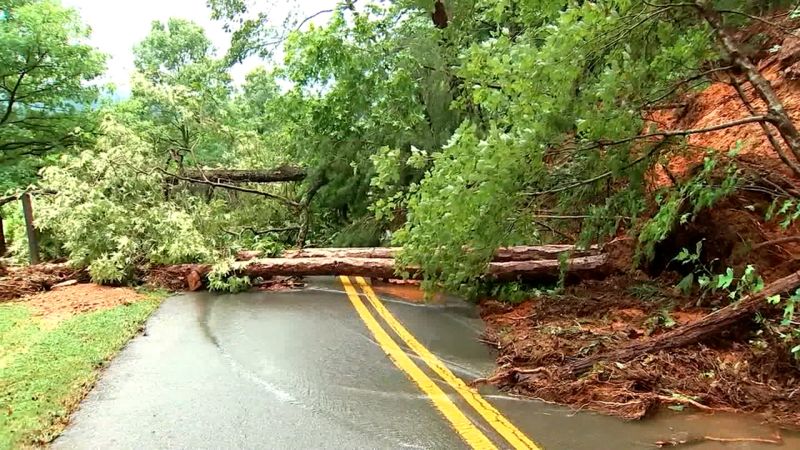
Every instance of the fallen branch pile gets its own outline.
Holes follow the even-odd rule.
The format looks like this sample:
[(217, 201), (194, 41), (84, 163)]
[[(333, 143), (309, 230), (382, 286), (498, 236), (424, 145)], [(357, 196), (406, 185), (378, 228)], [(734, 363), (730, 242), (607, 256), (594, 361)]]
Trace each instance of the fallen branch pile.
[(610, 352), (598, 354), (576, 360), (566, 366), (566, 371), (573, 375), (579, 375), (588, 371), (597, 363), (606, 361), (623, 363), (643, 355), (656, 352), (685, 346), (699, 342), (729, 329), (733, 325), (745, 319), (752, 318), (756, 311), (767, 304), (766, 299), (772, 296), (788, 292), (800, 286), (800, 270), (783, 278), (776, 280), (768, 285), (758, 293), (749, 295), (738, 302), (729, 305), (709, 314), (698, 320), (647, 340), (638, 341)]

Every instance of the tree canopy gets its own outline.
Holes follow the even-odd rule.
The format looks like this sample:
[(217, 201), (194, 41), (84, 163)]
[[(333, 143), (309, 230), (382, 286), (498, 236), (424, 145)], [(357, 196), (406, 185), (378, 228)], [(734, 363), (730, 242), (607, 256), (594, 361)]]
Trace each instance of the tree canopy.
[(44, 155), (82, 142), (85, 135), (94, 133), (91, 119), (87, 118), (98, 98), (99, 87), (90, 83), (102, 74), (105, 68), (105, 56), (84, 42), (90, 30), (81, 23), (75, 11), (64, 7), (54, 1), (6, 0), (0, 3), (0, 108), (0, 164), (12, 169), (0, 178), (0, 191), (16, 185), (16, 181), (31, 180)]

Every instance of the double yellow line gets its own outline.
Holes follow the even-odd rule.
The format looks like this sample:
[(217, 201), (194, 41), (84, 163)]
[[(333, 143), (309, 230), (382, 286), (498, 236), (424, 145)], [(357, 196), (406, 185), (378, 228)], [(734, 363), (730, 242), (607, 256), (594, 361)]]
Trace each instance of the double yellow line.
[[(441, 388), (417, 366), (384, 329), (362, 300), (353, 284), (348, 277), (342, 275), (340, 279), (353, 306), (380, 346), (399, 369), (405, 373), (428, 397), (466, 443), (473, 449), (495, 449), (496, 447), (488, 437), (458, 408)], [(373, 308), (395, 334), (442, 380), (455, 391), (501, 436), (515, 449), (541, 449), (490, 404), (475, 390), (466, 385), (463, 380), (454, 375), (439, 359), (419, 342), (388, 310), (377, 297), (367, 282), (361, 277), (355, 277), (356, 282)]]

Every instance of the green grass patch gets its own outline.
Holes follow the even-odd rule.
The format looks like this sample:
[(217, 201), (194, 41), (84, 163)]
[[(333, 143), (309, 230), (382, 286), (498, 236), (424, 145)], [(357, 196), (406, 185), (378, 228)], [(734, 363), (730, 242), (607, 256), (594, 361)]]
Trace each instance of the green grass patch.
[(58, 435), (66, 424), (70, 414), (96, 380), (100, 369), (137, 333), (148, 316), (156, 309), (165, 294), (153, 292), (146, 300), (123, 306), (79, 315), (65, 320), (52, 330), (41, 326), (41, 320), (31, 315), (31, 311), (25, 305), (0, 305), (0, 449), (36, 446), (48, 443)]

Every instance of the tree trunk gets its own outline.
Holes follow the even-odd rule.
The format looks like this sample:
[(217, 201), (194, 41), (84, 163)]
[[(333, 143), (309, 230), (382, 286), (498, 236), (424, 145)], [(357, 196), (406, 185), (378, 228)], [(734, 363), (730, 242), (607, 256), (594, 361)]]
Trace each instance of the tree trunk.
[(566, 371), (574, 375), (579, 375), (589, 370), (596, 364), (603, 361), (626, 362), (642, 355), (663, 350), (667, 350), (697, 343), (731, 328), (737, 322), (750, 318), (760, 307), (765, 306), (768, 297), (790, 291), (800, 285), (800, 270), (788, 276), (771, 283), (758, 293), (750, 295), (735, 303), (720, 309), (692, 323), (681, 326), (671, 331), (647, 340), (632, 343), (616, 350), (591, 356), (577, 360), (565, 366)]
[[(497, 262), (543, 260), (556, 260), (564, 253), (568, 253), (570, 257), (575, 258), (590, 256), (596, 256), (600, 254), (600, 249), (595, 246), (585, 250), (579, 250), (571, 245), (544, 245), (540, 246), (520, 246), (500, 248), (496, 252), (493, 261)], [(362, 248), (309, 248), (298, 250), (290, 250), (283, 252), (282, 257), (287, 258), (394, 258), (401, 249), (397, 247), (366, 247)], [(243, 252), (242, 255), (250, 259), (260, 257), (250, 252)]]
[[(490, 262), (486, 273), (490, 278), (506, 281), (518, 279), (533, 281), (537, 280), (556, 279), (561, 275), (562, 267), (561, 262), (557, 260), (529, 260), (523, 261)], [(608, 259), (606, 255), (596, 255), (573, 258), (566, 260), (564, 266), (565, 274), (582, 278), (606, 275), (608, 270)]]
[[(280, 182), (301, 181), (306, 177), (306, 173), (304, 169), (299, 167), (286, 165), (270, 169), (240, 170), (212, 169), (205, 170), (193, 169), (184, 171), (182, 176), (186, 178), (202, 180), (206, 180), (219, 183), (269, 183)], [(180, 181), (174, 177), (167, 180), (171, 183)]]
[[(274, 276), (329, 276), (342, 275), (378, 278), (397, 278), (395, 262), (393, 258), (318, 257), (306, 258), (269, 258), (252, 260), (244, 267), (236, 271), (236, 275), (243, 276), (267, 278)], [(490, 263), (486, 272), (487, 277), (498, 280), (550, 280), (557, 279), (561, 272), (561, 263), (557, 260), (543, 260), (541, 261), (495, 262)], [(566, 273), (572, 276), (583, 277), (596, 276), (606, 274), (606, 255), (597, 255), (571, 259), (566, 261)], [(185, 265), (168, 266), (159, 270), (170, 275), (166, 278), (181, 279), (180, 283), (185, 286), (187, 278), (192, 272), (196, 272), (201, 278), (205, 278), (211, 270), (212, 266), (207, 264), (183, 264)], [(420, 277), (419, 268), (410, 267), (400, 269), (412, 278)]]
[(7, 246), (4, 231), (3, 219), (1, 215), (0, 218), (0, 257), (4, 256), (5, 255), (7, 250)]
[(28, 243), (30, 264), (35, 265), (39, 263), (39, 249), (38, 234), (34, 224), (33, 208), (31, 194), (27, 192), (21, 196), (23, 213), (25, 222), (26, 232)]

